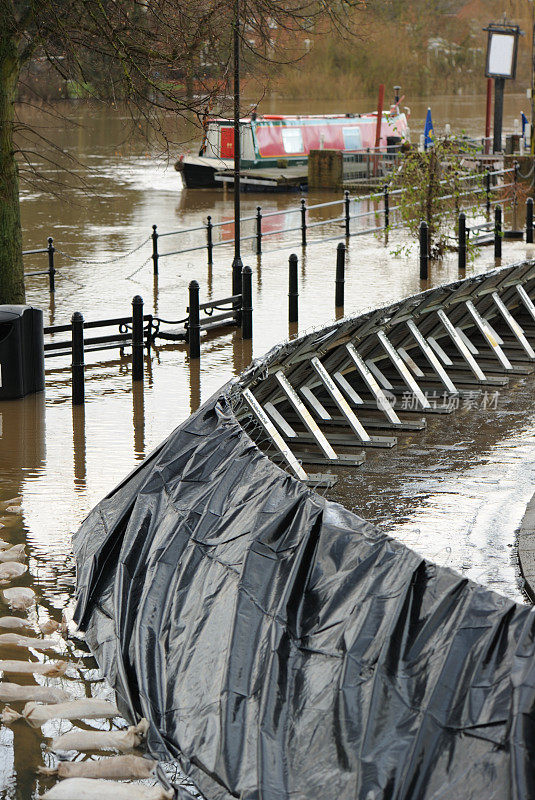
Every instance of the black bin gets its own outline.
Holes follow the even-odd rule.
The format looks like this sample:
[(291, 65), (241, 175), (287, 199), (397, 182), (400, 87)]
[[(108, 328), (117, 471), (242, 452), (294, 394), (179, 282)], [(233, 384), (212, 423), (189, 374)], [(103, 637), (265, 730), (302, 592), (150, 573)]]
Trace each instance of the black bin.
[(387, 153), (395, 153), (399, 151), (402, 143), (402, 138), (398, 136), (387, 136)]
[(40, 309), (23, 305), (0, 305), (0, 400), (13, 399), (44, 390), (45, 385), (44, 368), (43, 313)]

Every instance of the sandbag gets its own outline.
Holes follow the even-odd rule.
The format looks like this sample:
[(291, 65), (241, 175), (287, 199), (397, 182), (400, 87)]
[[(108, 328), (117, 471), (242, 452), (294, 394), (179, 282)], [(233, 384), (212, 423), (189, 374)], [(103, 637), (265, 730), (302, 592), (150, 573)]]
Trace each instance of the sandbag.
[(22, 715), (11, 707), (6, 705), (0, 714), (0, 721), (5, 725), (9, 725), (18, 720), (22, 719)]
[(4, 507), (4, 511), (6, 513), (13, 514), (17, 514), (22, 513), (22, 507), (19, 505), (12, 505)]
[(123, 730), (107, 731), (91, 731), (74, 729), (54, 739), (50, 747), (54, 752), (61, 752), (75, 750), (83, 752), (96, 751), (109, 751), (126, 752), (140, 745), (144, 739), (149, 728), (148, 720), (142, 719), (138, 725)]
[(11, 498), (0, 502), (0, 511), (12, 506), (19, 506), (22, 502), (22, 496), (16, 496), (18, 497)]
[[(0, 539), (0, 551), (3, 551), (7, 549), (9, 549), (13, 546), (11, 544), (2, 539)], [(6, 527), (6, 526), (1, 523), (0, 524), (0, 529)]]
[(26, 565), (16, 561), (8, 561), (0, 564), (0, 582), (8, 582), (20, 576), (26, 572), (28, 568)]
[(0, 660), (0, 671), (5, 673), (22, 674), (38, 674), (50, 677), (59, 677), (64, 675), (69, 665), (67, 661), (34, 662), (14, 660)]
[(27, 629), (33, 629), (32, 623), (28, 620), (23, 618), (10, 616), (0, 617), (0, 628), (12, 630)]
[(166, 791), (160, 786), (152, 787), (127, 783), (119, 783), (112, 781), (81, 778), (71, 778), (57, 784), (42, 796), (40, 800), (173, 800), (174, 794), (173, 790)]
[(26, 556), (24, 543), (19, 545), (9, 546), (9, 545), (1, 550), (0, 555), (0, 562), (9, 561), (20, 561)]
[(96, 760), (76, 761), (59, 761), (55, 768), (38, 767), (39, 773), (50, 776), (55, 775), (63, 779), (77, 777), (116, 779), (148, 779), (153, 772), (157, 762), (151, 759), (130, 755), (123, 755), (104, 758)]
[(0, 636), (0, 646), (8, 646), (26, 648), (30, 648), (43, 651), (57, 648), (61, 646), (62, 642), (63, 641), (49, 638), (39, 638), (26, 636), (18, 633), (2, 633)]
[(44, 703), (61, 703), (70, 699), (71, 695), (66, 691), (60, 688), (36, 685), (22, 685), (6, 682), (0, 682), (0, 701), (7, 702), (17, 702), (38, 701)]
[(35, 702), (27, 702), (20, 715), (8, 706), (4, 708), (1, 717), (5, 725), (18, 719), (24, 718), (32, 727), (38, 727), (51, 719), (109, 719), (120, 715), (114, 703), (96, 698), (89, 698), (49, 705), (42, 705)]
[(38, 627), (41, 632), (45, 635), (53, 633), (57, 631), (61, 631), (64, 629), (63, 625), (53, 620), (47, 620), (42, 623), (38, 623)]
[(27, 587), (13, 587), (2, 591), (2, 598), (12, 609), (19, 610), (23, 610), (32, 606), (35, 602), (35, 592), (31, 589)]

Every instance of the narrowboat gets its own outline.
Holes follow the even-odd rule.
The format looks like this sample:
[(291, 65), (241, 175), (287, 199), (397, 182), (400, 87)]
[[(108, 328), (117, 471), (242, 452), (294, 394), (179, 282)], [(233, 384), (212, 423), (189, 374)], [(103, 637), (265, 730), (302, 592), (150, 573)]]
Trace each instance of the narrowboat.
[[(343, 114), (298, 116), (284, 115), (253, 115), (240, 120), (241, 150), (241, 171), (306, 167), (310, 150), (318, 149), (333, 149), (350, 154), (359, 153), (375, 146), (377, 122), (377, 112), (365, 114)], [(182, 174), (186, 187), (213, 187), (222, 185), (217, 179), (217, 174), (234, 168), (234, 128), (231, 120), (222, 118), (208, 118), (205, 123), (203, 141), (198, 155), (181, 154), (174, 167)], [(380, 151), (409, 139), (409, 128), (406, 114), (399, 111), (399, 106), (393, 106), (389, 112), (383, 112), (380, 133)]]

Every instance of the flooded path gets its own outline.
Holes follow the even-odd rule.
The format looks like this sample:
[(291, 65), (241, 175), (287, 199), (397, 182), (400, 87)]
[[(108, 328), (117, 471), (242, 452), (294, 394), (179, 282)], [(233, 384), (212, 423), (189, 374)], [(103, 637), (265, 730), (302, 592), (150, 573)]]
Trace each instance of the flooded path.
[[(87, 355), (85, 408), (72, 409), (69, 358), (47, 360), (46, 394), (0, 404), (0, 500), (22, 495), (21, 513), (2, 514), (0, 536), (11, 544), (26, 544), (28, 571), (12, 585), (33, 587), (38, 599), (36, 618), (60, 621), (72, 598), (75, 579), (70, 537), (90, 509), (205, 399), (258, 355), (290, 334), (287, 318), (287, 262), (292, 250), (299, 255), (300, 295), (300, 332), (334, 318), (334, 279), (336, 244), (342, 232), (336, 223), (326, 230), (334, 241), (310, 244), (304, 255), (289, 236), (276, 238), (259, 260), (247, 243), (242, 259), (253, 268), (254, 341), (252, 349), (234, 330), (202, 342), (200, 364), (190, 363), (184, 346), (158, 345), (147, 359), (144, 391), (132, 386), (129, 357), (122, 358), (114, 351)], [(132, 297), (140, 293), (147, 309), (172, 320), (185, 316), (188, 282), (195, 277), (201, 285), (201, 299), (229, 296), (232, 246), (217, 247), (212, 270), (203, 251), (161, 260), (158, 280), (153, 278), (149, 241), (130, 257), (113, 260), (139, 246), (150, 234), (153, 223), (162, 231), (203, 224), (208, 213), (232, 232), (232, 195), (200, 190), (183, 191), (175, 169), (151, 156), (142, 142), (124, 145), (120, 119), (76, 109), (81, 128), (57, 130), (60, 141), (92, 166), (88, 180), (96, 194), (88, 197), (76, 190), (59, 199), (35, 190), (26, 190), (22, 204), (25, 248), (41, 247), (52, 234), (58, 249), (56, 293), (51, 299), (45, 276), (28, 279), (28, 301), (44, 309), (46, 324), (67, 323), (75, 309), (89, 319), (129, 314)], [(500, 395), (496, 409), (460, 408), (453, 417), (432, 419), (425, 433), (400, 436), (398, 447), (389, 453), (369, 452), (364, 467), (345, 474), (330, 495), (422, 553), (516, 599), (523, 599), (513, 556), (514, 532), (532, 491), (535, 468), (534, 380), (528, 376)], [(387, 242), (373, 235), (349, 240), (346, 277), (346, 314), (353, 314), (420, 291), (416, 252), (402, 257), (395, 252), (408, 242), (398, 233)], [(42, 791), (35, 770), (44, 763), (41, 732), (19, 724), (0, 730), (0, 798), (30, 800)], [(463, 121), (468, 133), (481, 133), (485, 98), (446, 98), (439, 109), (433, 100), (434, 123)], [(68, 677), (69, 692), (82, 696), (107, 694), (83, 641), (76, 640), (72, 655), (82, 666)], [(295, 208), (300, 196), (243, 195), (242, 215), (253, 215), (259, 203), (265, 211)], [(434, 285), (457, 278), (454, 257), (432, 270), (431, 281)], [(491, 249), (484, 249), (466, 273), (484, 272), (493, 266)], [(523, 243), (504, 243), (504, 263), (526, 257)], [(518, 116), (526, 98), (507, 97), (506, 114)], [(413, 120), (423, 120), (428, 102), (413, 104)], [(307, 203), (336, 199), (327, 192), (310, 194)], [(363, 100), (357, 110), (370, 110), (374, 102)], [(264, 111), (290, 111), (289, 107), (272, 106)], [(27, 270), (46, 266), (32, 259)], [(10, 612), (0, 604), (1, 615)]]

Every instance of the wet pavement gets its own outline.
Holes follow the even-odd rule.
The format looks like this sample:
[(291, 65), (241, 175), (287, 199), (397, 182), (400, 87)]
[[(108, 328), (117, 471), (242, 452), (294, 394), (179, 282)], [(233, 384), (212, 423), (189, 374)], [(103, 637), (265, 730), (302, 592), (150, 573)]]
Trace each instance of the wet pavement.
[(448, 415), (427, 415), (427, 429), (408, 434), (397, 432), (398, 446), (387, 452), (367, 451), (365, 464), (356, 471), (343, 473), (330, 495), (434, 562), (451, 568), (471, 579), (521, 602), (527, 601), (518, 565), (515, 534), (535, 485), (535, 380), (533, 376), (524, 376), (511, 381), (509, 386), (483, 395), (462, 398), (459, 409)]

